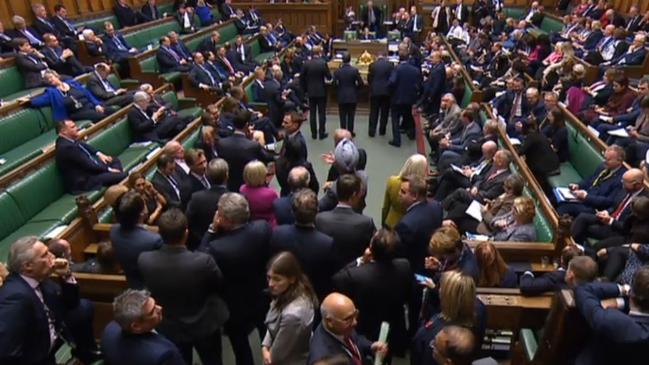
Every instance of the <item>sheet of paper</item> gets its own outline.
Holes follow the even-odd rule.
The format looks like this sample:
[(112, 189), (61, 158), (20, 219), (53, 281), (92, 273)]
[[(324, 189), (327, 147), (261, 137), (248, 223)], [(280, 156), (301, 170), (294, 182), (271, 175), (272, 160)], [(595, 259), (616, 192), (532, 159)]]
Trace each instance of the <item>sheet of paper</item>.
[(591, 126), (588, 126), (588, 129), (597, 137), (599, 137), (600, 133), (596, 129)]
[(466, 235), (467, 239), (477, 241), (487, 241), (489, 240), (489, 236), (478, 234), (471, 233), (467, 232)]
[(513, 137), (509, 137), (509, 139), (513, 146), (514, 145), (520, 145), (521, 143), (520, 139)]
[(450, 167), (455, 171), (461, 173), (459, 174), (464, 174), (464, 170), (460, 167), (454, 164), (451, 164)]
[(465, 212), (468, 215), (480, 222), (482, 221), (482, 215), (481, 210), (482, 206), (478, 201), (474, 200), (473, 200)]
[(564, 199), (565, 200), (577, 200), (577, 199), (572, 193), (569, 188), (563, 187), (556, 187), (557, 190)]
[(620, 129), (611, 130), (607, 132), (610, 135), (619, 137), (628, 138), (629, 136), (628, 132), (623, 128), (618, 128)]

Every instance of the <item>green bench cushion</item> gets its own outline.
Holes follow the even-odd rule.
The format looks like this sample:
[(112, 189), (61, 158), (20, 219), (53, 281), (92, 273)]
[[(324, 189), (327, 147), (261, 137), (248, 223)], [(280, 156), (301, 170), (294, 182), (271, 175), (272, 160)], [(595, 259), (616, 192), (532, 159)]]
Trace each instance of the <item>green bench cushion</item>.
[(554, 18), (547, 15), (545, 15), (542, 21), (540, 29), (546, 33), (560, 32), (563, 28), (563, 22), (559, 20)]
[(473, 93), (473, 89), (472, 85), (471, 85), (465, 81), (465, 85), (463, 98), (462, 98), (460, 106), (464, 109), (471, 101)]
[(176, 83), (176, 81), (180, 80), (181, 74), (180, 72), (168, 72), (170, 73), (165, 73), (160, 75), (166, 82), (171, 83)]
[(51, 220), (53, 221), (32, 222), (26, 223), (12, 233), (0, 240), (0, 261), (6, 262), (11, 244), (18, 239), (25, 236), (35, 235), (41, 238), (47, 233), (61, 224), (59, 220)]
[[(9, 187), (7, 191), (14, 199), (20, 209), (23, 216), (27, 220), (41, 213), (51, 204), (61, 198), (64, 194), (63, 182), (54, 161), (53, 161), (31, 174), (25, 177), (17, 183)], [(57, 217), (62, 217), (62, 214)]]
[(552, 187), (565, 186), (570, 183), (577, 183), (587, 176), (591, 175), (603, 161), (603, 157), (600, 152), (589, 139), (585, 137), (576, 129), (571, 125), (567, 123), (568, 135), (568, 140), (570, 156), (569, 161), (562, 163), (560, 169), (560, 175), (550, 177), (549, 181)]
[(178, 115), (181, 117), (186, 117), (191, 116), (193, 120), (194, 119), (200, 117), (203, 113), (203, 109), (200, 107), (192, 107), (190, 108), (182, 109), (178, 111)]
[(76, 22), (76, 26), (80, 27), (84, 27), (94, 29), (95, 33), (99, 34), (104, 32), (104, 21), (110, 21), (114, 25), (116, 29), (120, 29), (121, 25), (118, 20), (116, 16), (110, 15), (111, 16), (106, 16), (78, 22)]
[(29, 92), (24, 90), (24, 79), (17, 66), (10, 66), (12, 67), (0, 68), (0, 85), (3, 85), (2, 89), (0, 92), (0, 98), (5, 99), (9, 99), (8, 96), (12, 96), (13, 98), (20, 97), (13, 94), (23, 93), (27, 94)]
[(238, 34), (238, 32), (236, 27), (232, 22), (224, 27), (218, 30), (220, 34), (221, 38), (221, 42), (224, 42), (233, 40)]
[(523, 17), (526, 13), (526, 9), (513, 7), (508, 7), (504, 9), (506, 17), (513, 17), (511, 18), (519, 19)]
[(560, 164), (560, 175), (551, 176), (547, 179), (552, 187), (566, 187), (572, 183), (577, 183), (582, 180), (582, 177), (573, 166), (569, 161)]
[(256, 56), (254, 56), (254, 61), (258, 64), (262, 64), (269, 59), (273, 57), (275, 53), (271, 51), (272, 52), (267, 52), (261, 53)]

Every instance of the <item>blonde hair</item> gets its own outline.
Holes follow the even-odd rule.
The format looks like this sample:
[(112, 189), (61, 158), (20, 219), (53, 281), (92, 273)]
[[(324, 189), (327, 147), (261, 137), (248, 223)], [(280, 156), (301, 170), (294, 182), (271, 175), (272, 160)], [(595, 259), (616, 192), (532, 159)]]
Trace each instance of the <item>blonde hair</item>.
[(254, 160), (250, 162), (244, 167), (243, 176), (245, 184), (250, 187), (259, 187), (265, 185), (266, 183), (267, 168), (262, 162)]
[(473, 278), (458, 271), (448, 271), (442, 274), (440, 292), (440, 299), (441, 315), (443, 319), (454, 324), (462, 326), (473, 327), (475, 319), (475, 314), (474, 310), (476, 297), (476, 287)]
[(404, 178), (409, 176), (414, 175), (418, 177), (425, 178), (427, 174), (428, 168), (428, 163), (427, 159), (424, 155), (420, 154), (412, 154), (406, 161), (402, 167), (399, 173), (399, 177)]
[(460, 240), (460, 234), (456, 228), (451, 226), (443, 226), (436, 230), (431, 237), (429, 244), (429, 249), (432, 255), (439, 254), (450, 254), (454, 253), (457, 247)]
[(512, 208), (515, 216), (515, 217), (519, 217), (523, 220), (528, 223), (532, 222), (535, 216), (535, 207), (534, 203), (531, 198), (524, 196), (515, 198)]

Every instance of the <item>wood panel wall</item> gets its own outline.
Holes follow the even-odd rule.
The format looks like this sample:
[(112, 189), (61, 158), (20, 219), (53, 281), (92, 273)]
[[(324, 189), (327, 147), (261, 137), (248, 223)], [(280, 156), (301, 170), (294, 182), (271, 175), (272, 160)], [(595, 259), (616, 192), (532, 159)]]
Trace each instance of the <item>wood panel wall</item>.
[(247, 9), (253, 6), (262, 14), (265, 20), (274, 23), (280, 18), (290, 31), (297, 34), (303, 32), (309, 25), (316, 25), (321, 32), (332, 33), (334, 30), (333, 22), (334, 16), (334, 2), (306, 4), (300, 3), (277, 3), (273, 4), (258, 2), (247, 2), (233, 1), (234, 6), (238, 8)]

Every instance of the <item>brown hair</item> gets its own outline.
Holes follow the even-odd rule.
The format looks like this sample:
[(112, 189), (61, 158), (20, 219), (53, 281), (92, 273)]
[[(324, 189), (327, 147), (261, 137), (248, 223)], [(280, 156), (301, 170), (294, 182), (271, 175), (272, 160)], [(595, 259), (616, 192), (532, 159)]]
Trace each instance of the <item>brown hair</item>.
[(498, 287), (500, 284), (508, 269), (507, 265), (495, 246), (490, 242), (481, 242), (475, 249), (475, 254), (479, 269), (479, 277), (478, 286), (483, 287)]
[(283, 293), (278, 296), (275, 303), (276, 309), (280, 312), (289, 304), (300, 297), (303, 296), (313, 303), (314, 309), (318, 307), (318, 300), (313, 288), (308, 278), (304, 273), (298, 260), (291, 252), (284, 251), (271, 258), (268, 265), (268, 270), (276, 274), (290, 278), (295, 279), (294, 283)]

